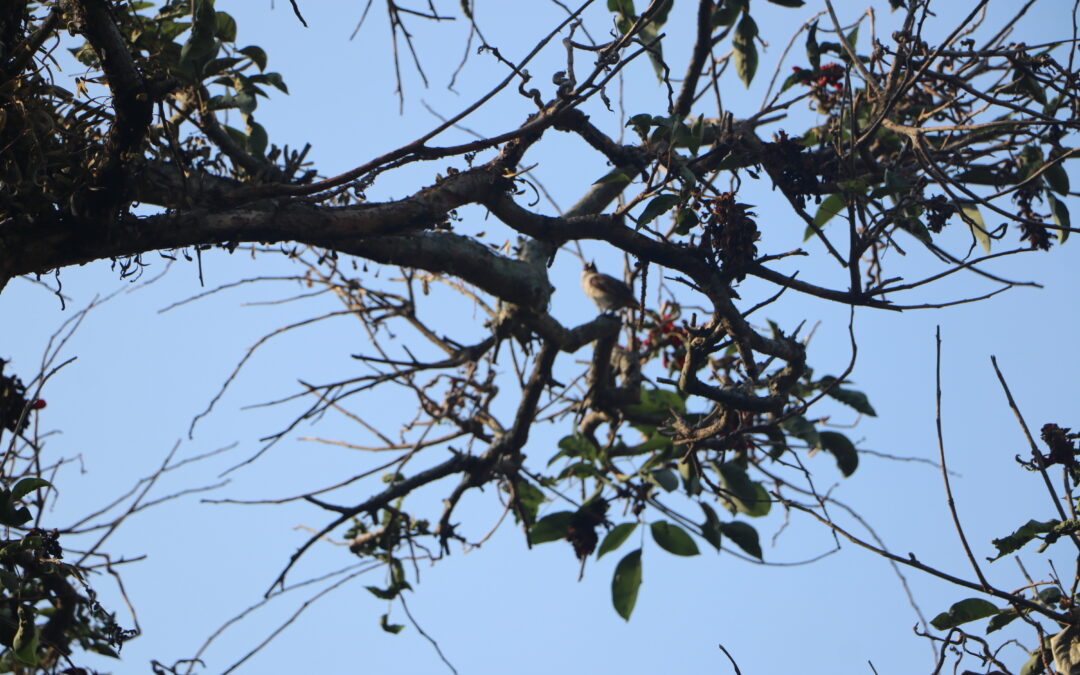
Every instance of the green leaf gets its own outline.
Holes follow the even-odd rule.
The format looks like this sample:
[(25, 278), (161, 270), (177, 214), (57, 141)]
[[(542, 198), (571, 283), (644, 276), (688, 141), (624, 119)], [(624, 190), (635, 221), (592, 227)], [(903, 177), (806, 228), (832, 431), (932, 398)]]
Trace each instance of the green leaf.
[(736, 73), (743, 82), (745, 86), (749, 86), (756, 72), (758, 61), (758, 55), (754, 39), (758, 33), (757, 25), (748, 13), (744, 13), (736, 28), (732, 43), (734, 50), (734, 54)]
[(274, 87), (287, 94), (289, 93), (287, 88), (280, 73), (274, 72), (269, 72), (250, 76), (250, 81), (256, 83), (264, 83), (269, 84)]
[(573, 457), (574, 458), (579, 457), (589, 460), (593, 460), (598, 457), (599, 451), (595, 444), (586, 436), (578, 432), (576, 432), (571, 435), (563, 437), (558, 443), (560, 451), (549, 463), (549, 465), (559, 456)]
[(727, 537), (746, 553), (759, 559), (763, 559), (759, 540), (759, 536), (755, 528), (748, 524), (740, 521), (733, 521), (729, 523), (721, 523), (720, 527), (723, 535)]
[(655, 417), (665, 420), (670, 414), (673, 409), (676, 413), (683, 414), (687, 411), (685, 401), (677, 392), (672, 390), (642, 387), (639, 402), (622, 407), (629, 415)]
[(818, 449), (822, 448), (822, 443), (820, 435), (813, 424), (804, 417), (800, 415), (794, 415), (781, 423), (782, 428), (790, 435), (794, 436), (804, 441), (813, 449)]
[(678, 472), (683, 481), (683, 485), (684, 489), (689, 496), (696, 496), (702, 492), (701, 482), (697, 467), (697, 462), (685, 461), (680, 461), (677, 466)]
[(957, 204), (965, 217), (964, 219), (970, 228), (973, 235), (986, 253), (990, 253), (991, 247), (991, 241), (983, 219), (979, 210), (974, 204), (968, 203)]
[(647, 479), (656, 484), (667, 492), (671, 492), (677, 489), (679, 484), (677, 475), (669, 469), (659, 469), (649, 472)]
[(1061, 589), (1056, 586), (1049, 586), (1039, 590), (1037, 596), (1039, 601), (1044, 604), (1052, 606), (1060, 602), (1063, 596)]
[(1037, 648), (1031, 652), (1030, 659), (1020, 668), (1019, 675), (1040, 675), (1045, 672), (1044, 664), (1042, 657), (1041, 650)]
[(818, 434), (823, 447), (835, 457), (837, 465), (845, 477), (852, 475), (858, 466), (858, 454), (854, 445), (847, 437), (840, 433), (831, 431), (820, 431)]
[(652, 23), (656, 24), (659, 27), (666, 23), (669, 14), (675, 0), (665, 0), (657, 9), (653, 16)]
[(696, 156), (700, 147), (704, 142), (705, 124), (705, 115), (703, 114), (697, 117), (690, 127), (690, 133), (691, 141), (687, 146), (692, 155)]
[(638, 593), (642, 580), (642, 574), (641, 549), (637, 549), (624, 557), (618, 564), (613, 575), (612, 586), (612, 600), (616, 611), (623, 619), (628, 621), (636, 603)]
[(593, 183), (593, 185), (614, 183), (619, 184), (626, 184), (631, 182), (631, 178), (622, 170), (617, 167)]
[(847, 389), (837, 386), (832, 386), (835, 382), (837, 378), (830, 376), (820, 378), (819, 387), (822, 389), (832, 388), (828, 390), (828, 395), (833, 398), (861, 413), (872, 417), (876, 416), (876, 412), (869, 402), (867, 397), (863, 392)]
[(653, 539), (663, 549), (673, 554), (683, 556), (697, 556), (700, 552), (692, 538), (687, 532), (677, 525), (663, 520), (659, 520), (651, 524), (650, 528)]
[(644, 226), (657, 217), (661, 215), (679, 203), (681, 199), (679, 195), (669, 194), (663, 194), (655, 197), (648, 203), (638, 219), (637, 223), (638, 227)]
[(713, 508), (708, 504), (703, 502), (699, 502), (705, 517), (705, 522), (702, 526), (702, 535), (704, 539), (716, 548), (720, 552), (722, 537), (722, 524)]
[(10, 501), (15, 502), (21, 500), (25, 495), (34, 490), (44, 487), (54, 487), (49, 481), (38, 477), (31, 477), (20, 480), (11, 490)]
[(1070, 189), (1070, 183), (1068, 175), (1060, 161), (1049, 165), (1043, 173), (1043, 177), (1048, 186), (1054, 191), (1064, 196), (1068, 196)]
[[(837, 214), (846, 209), (846, 202), (842, 195), (837, 193), (827, 196), (819, 206), (813, 220), (814, 224), (819, 228), (823, 226)], [(808, 230), (813, 235), (813, 229)], [(804, 238), (809, 240), (809, 234)]]
[(20, 605), (17, 610), (18, 620), (18, 626), (12, 641), (11, 647), (16, 660), (21, 663), (35, 667), (39, 662), (39, 656), (37, 652), (39, 641), (39, 631), (34, 621), (35, 613), (34, 607), (29, 605)]
[(722, 7), (718, 7), (714, 12), (711, 18), (712, 27), (715, 28), (722, 26), (728, 26), (732, 25), (742, 9), (735, 5), (726, 2)]
[(590, 462), (577, 462), (567, 466), (559, 475), (560, 480), (568, 477), (577, 478), (587, 478), (601, 475), (595, 465)]
[(249, 152), (257, 157), (263, 157), (268, 143), (268, 137), (265, 128), (261, 125), (253, 121), (249, 115), (246, 129), (247, 131), (246, 147)]
[[(518, 502), (520, 509), (513, 509), (515, 520), (521, 517), (524, 518), (526, 526), (532, 526), (536, 521), (536, 517), (539, 507), (545, 500), (543, 492), (529, 481), (523, 479), (515, 482), (515, 489)], [(520, 517), (518, 511), (520, 510), (521, 512)]]
[(264, 70), (268, 61), (266, 53), (263, 49), (255, 45), (251, 45), (238, 50), (238, 51), (249, 58), (258, 68), (260, 72)]
[(193, 4), (191, 33), (181, 50), (180, 61), (181, 67), (191, 67), (198, 75), (203, 64), (208, 61), (217, 50), (218, 46), (214, 36), (217, 26), (217, 18), (214, 8), (214, 0), (194, 0)]
[(374, 586), (365, 586), (366, 589), (378, 598), (384, 600), (391, 600), (397, 597), (403, 589), (392, 587), (384, 589)]
[(390, 624), (388, 621), (388, 614), (383, 614), (380, 619), (380, 627), (385, 631), (389, 633), (396, 634), (400, 633), (405, 627), (404, 625), (396, 624)]
[(1059, 245), (1064, 243), (1068, 238), (1070, 234), (1071, 220), (1070, 214), (1065, 202), (1056, 198), (1051, 193), (1046, 193), (1051, 211), (1051, 215), (1056, 225), (1062, 229), (1058, 231), (1059, 240), (1058, 241)]
[(608, 532), (601, 543), (597, 551), (597, 557), (598, 559), (607, 553), (618, 549), (629, 537), (637, 527), (637, 522), (628, 522), (617, 525)]
[(675, 230), (676, 234), (685, 235), (700, 223), (697, 213), (693, 209), (683, 208), (676, 213), (675, 223), (676, 225)]
[(987, 600), (980, 598), (969, 598), (953, 604), (948, 611), (940, 614), (929, 623), (937, 630), (946, 630), (966, 623), (998, 614), (998, 608)]
[(566, 537), (567, 530), (574, 515), (571, 511), (560, 511), (548, 515), (542, 518), (530, 528), (530, 537), (532, 544), (537, 544), (560, 540)]
[(816, 39), (817, 21), (815, 20), (808, 28), (806, 41), (805, 45), (809, 63), (813, 71), (817, 71), (820, 67), (820, 47)]
[(1010, 607), (1002, 610), (996, 615), (992, 617), (988, 623), (986, 631), (988, 634), (999, 630), (1021, 616), (1015, 609)]
[(237, 28), (236, 21), (228, 13), (227, 12), (216, 12), (216, 18), (215, 35), (221, 40), (227, 42), (234, 42), (236, 38)]
[(995, 560), (1020, 549), (1038, 535), (1050, 533), (1061, 521), (1051, 520), (1042, 522), (1032, 519), (1008, 536), (998, 539), (993, 539), (992, 544), (998, 549), (998, 555), (989, 560)]
[(805, 4), (804, 0), (768, 0), (771, 2), (780, 6), (787, 7), (796, 8), (801, 7)]
[(729, 493), (723, 497), (733, 503), (733, 512), (740, 512), (752, 517), (761, 517), (768, 514), (771, 509), (771, 500), (767, 492), (761, 484), (749, 478), (745, 469), (739, 464), (731, 461), (715, 467), (721, 478), (722, 487)]

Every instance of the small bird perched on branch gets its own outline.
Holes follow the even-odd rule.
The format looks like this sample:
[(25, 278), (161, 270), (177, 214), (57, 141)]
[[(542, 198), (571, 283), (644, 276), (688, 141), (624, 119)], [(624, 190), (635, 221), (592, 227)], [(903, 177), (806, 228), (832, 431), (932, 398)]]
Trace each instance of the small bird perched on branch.
[(627, 307), (638, 308), (639, 304), (635, 298), (631, 289), (623, 282), (609, 275), (597, 272), (594, 262), (590, 262), (585, 265), (581, 279), (582, 287), (585, 293), (597, 306), (603, 312), (608, 312)]

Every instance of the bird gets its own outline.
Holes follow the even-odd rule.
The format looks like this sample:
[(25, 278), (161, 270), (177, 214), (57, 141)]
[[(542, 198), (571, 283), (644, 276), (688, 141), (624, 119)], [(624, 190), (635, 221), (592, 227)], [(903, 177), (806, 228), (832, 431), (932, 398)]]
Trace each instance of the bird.
[(639, 304), (635, 298), (631, 289), (623, 282), (609, 275), (598, 272), (594, 263), (590, 262), (585, 265), (581, 279), (582, 287), (585, 293), (597, 306), (604, 313), (627, 307), (638, 308)]

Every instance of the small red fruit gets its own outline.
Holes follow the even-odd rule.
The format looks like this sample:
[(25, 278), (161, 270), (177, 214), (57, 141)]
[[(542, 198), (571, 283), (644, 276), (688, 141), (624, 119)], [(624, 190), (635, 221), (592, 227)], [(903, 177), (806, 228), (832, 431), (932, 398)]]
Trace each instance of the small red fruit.
[(44, 399), (36, 399), (32, 405), (32, 409), (39, 410), (45, 408), (47, 404)]

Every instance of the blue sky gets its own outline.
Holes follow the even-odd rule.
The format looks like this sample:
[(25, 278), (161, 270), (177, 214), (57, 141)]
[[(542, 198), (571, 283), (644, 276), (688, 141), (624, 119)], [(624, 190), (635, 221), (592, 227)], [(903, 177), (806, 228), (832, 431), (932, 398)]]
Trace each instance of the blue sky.
[[(626, 623), (611, 609), (609, 584), (619, 553), (589, 563), (583, 582), (570, 546), (555, 542), (527, 551), (520, 531), (505, 525), (481, 549), (453, 554), (422, 572), (407, 600), (412, 614), (461, 673), (728, 672), (722, 642), (746, 673), (806, 672), (870, 673), (869, 660), (881, 674), (929, 671), (930, 648), (910, 631), (917, 619), (888, 563), (850, 545), (812, 565), (761, 566), (710, 552), (678, 559), (644, 541), (645, 579), (633, 617)], [(155, 495), (218, 482), (218, 474), (260, 448), (259, 438), (280, 428), (297, 409), (244, 407), (296, 392), (298, 380), (323, 381), (353, 372), (365, 339), (355, 322), (340, 318), (277, 338), (257, 352), (190, 441), (186, 430), (251, 344), (279, 326), (338, 308), (331, 299), (260, 305), (299, 292), (295, 283), (270, 281), (242, 286), (160, 314), (161, 309), (200, 291), (196, 266), (181, 259), (159, 280), (144, 287), (167, 263), (148, 255), (151, 265), (140, 282), (121, 281), (106, 262), (61, 271), (67, 310), (44, 287), (15, 279), (0, 297), (0, 311), (8, 320), (0, 355), (15, 359), (16, 372), (33, 373), (48, 335), (78, 307), (121, 288), (123, 292), (91, 312), (63, 353), (78, 358), (47, 383), (41, 426), (62, 432), (48, 440), (52, 457), (80, 457), (85, 474), (72, 466), (57, 480), (61, 495), (43, 523), (58, 526), (104, 503), (156, 468), (176, 441), (182, 458), (237, 444), (221, 456), (167, 476)], [(935, 460), (933, 331), (941, 325), (946, 445), (960, 517), (977, 556), (992, 555), (991, 542), (1031, 518), (1048, 519), (1053, 511), (1036, 477), (1017, 468), (1012, 458), (1028, 451), (989, 365), (995, 353), (1031, 426), (1075, 423), (1080, 362), (1069, 342), (1079, 327), (1075, 241), (1057, 250), (1001, 262), (996, 271), (1044, 284), (940, 311), (855, 312), (860, 359), (852, 377), (880, 414), (848, 432), (862, 449)], [(377, 2), (360, 34), (348, 41), (364, 3), (327, 1), (299, 3), (310, 27), (300, 27), (286, 3), (218, 1), (218, 9), (235, 14), (243, 41), (262, 45), (292, 93), (261, 102), (256, 115), (276, 144), (313, 144), (311, 159), (330, 176), (418, 136), (437, 121), (421, 102), (446, 116), (462, 109), (503, 74), (487, 57), (473, 55), (452, 93), (444, 88), (463, 51), (463, 26), (414, 24), (430, 88), (404, 62), (405, 114), (398, 116), (384, 14)], [(166, 663), (191, 655), (220, 624), (259, 600), (291, 553), (326, 516), (312, 507), (203, 504), (196, 494), (136, 515), (109, 540), (114, 557), (148, 557), (124, 567), (124, 582), (146, 634), (124, 647), (124, 662), (86, 661), (101, 670), (137, 673), (151, 657)], [(317, 603), (239, 672), (447, 672), (429, 643), (412, 627), (395, 637), (380, 630), (377, 617), (389, 609), (364, 589), (385, 579), (380, 569), (355, 579)], [(825, 455), (808, 460), (837, 498), (855, 508), (891, 548), (967, 578), (973, 577), (949, 519), (940, 473), (928, 465), (863, 455), (856, 476), (844, 481)], [(364, 432), (337, 418), (302, 429), (213, 493), (216, 498), (251, 499), (289, 496), (349, 476), (384, 460), (301, 439), (313, 436), (360, 441)], [(767, 313), (782, 326), (818, 326), (808, 352), (817, 373), (841, 372), (849, 359), (846, 308), (790, 293)], [(550, 2), (480, 3), (477, 11), (487, 36), (511, 59), (527, 51), (560, 15)], [(608, 169), (571, 137), (558, 137), (537, 154), (535, 175), (564, 207)], [(221, 672), (289, 617), (319, 586), (291, 592), (230, 629), (204, 654), (208, 673)], [(722, 94), (736, 118), (755, 112), (776, 59), (804, 14), (757, 2), (753, 13), (770, 45), (750, 94), (730, 77)], [(759, 524), (767, 562), (804, 562), (835, 547), (831, 533), (797, 514), (773, 543), (785, 519), (779, 511)], [(208, 252), (202, 257), (207, 289), (238, 279), (296, 273), (278, 257)], [(775, 194), (759, 186), (740, 198), (757, 205), (766, 245), (785, 250), (802, 245), (802, 228), (774, 204)], [(626, 114), (663, 111), (665, 93), (644, 61), (628, 69), (623, 87)], [(568, 324), (588, 320), (594, 311), (577, 289), (578, 261), (562, 255), (552, 272), (563, 281), (552, 311)], [(528, 103), (510, 91), (465, 123), (485, 135), (515, 127), (529, 111)], [(905, 574), (928, 618), (970, 593), (912, 571)], [(1040, 3), (1018, 26), (1019, 38), (1035, 42), (1070, 21), (1065, 3)], [(369, 199), (400, 197), (432, 181), (442, 162), (379, 179)], [(458, 512), (475, 539), (495, 524), (499, 511), (493, 493), (469, 495)], [(345, 549), (328, 544), (315, 549), (293, 578), (299, 580), (355, 563)], [(970, 276), (930, 287), (911, 302), (941, 301), (991, 290)], [(408, 416), (406, 399), (382, 391), (357, 403), (381, 417)], [(676, 64), (689, 48), (677, 25), (692, 8), (678, 2), (664, 49)], [(1015, 589), (1024, 583), (1015, 563), (1004, 559), (987, 568), (998, 586)], [(526, 452), (541, 458), (567, 430), (550, 426), (536, 431)], [(479, 210), (463, 210), (462, 229), (488, 230), (490, 242), (505, 236)], [(543, 87), (565, 55), (556, 47), (529, 68)], [(110, 576), (91, 579), (104, 602), (129, 623)], [(825, 283), (836, 280), (812, 256), (788, 267)], [(930, 261), (909, 241), (906, 275), (929, 269)], [(596, 102), (586, 110), (615, 134), (619, 120)], [(740, 290), (747, 306), (774, 291), (750, 281)], [(1051, 574), (1044, 561), (1030, 553), (1022, 558), (1036, 579)], [(359, 502), (379, 484), (364, 482), (337, 500)], [(449, 308), (445, 320), (467, 334), (459, 308)], [(837, 425), (856, 421), (850, 410), (830, 408)], [(618, 261), (597, 247), (585, 251), (614, 267)], [(1010, 665), (1025, 660), (1019, 648), (1002, 652)], [(989, 16), (1001, 16), (1013, 3), (994, 1)], [(887, 35), (888, 11), (878, 7), (879, 32)], [(410, 624), (398, 605), (390, 611), (395, 623)], [(450, 131), (444, 142), (470, 138)], [(592, 15), (603, 23), (603, 2)]]

